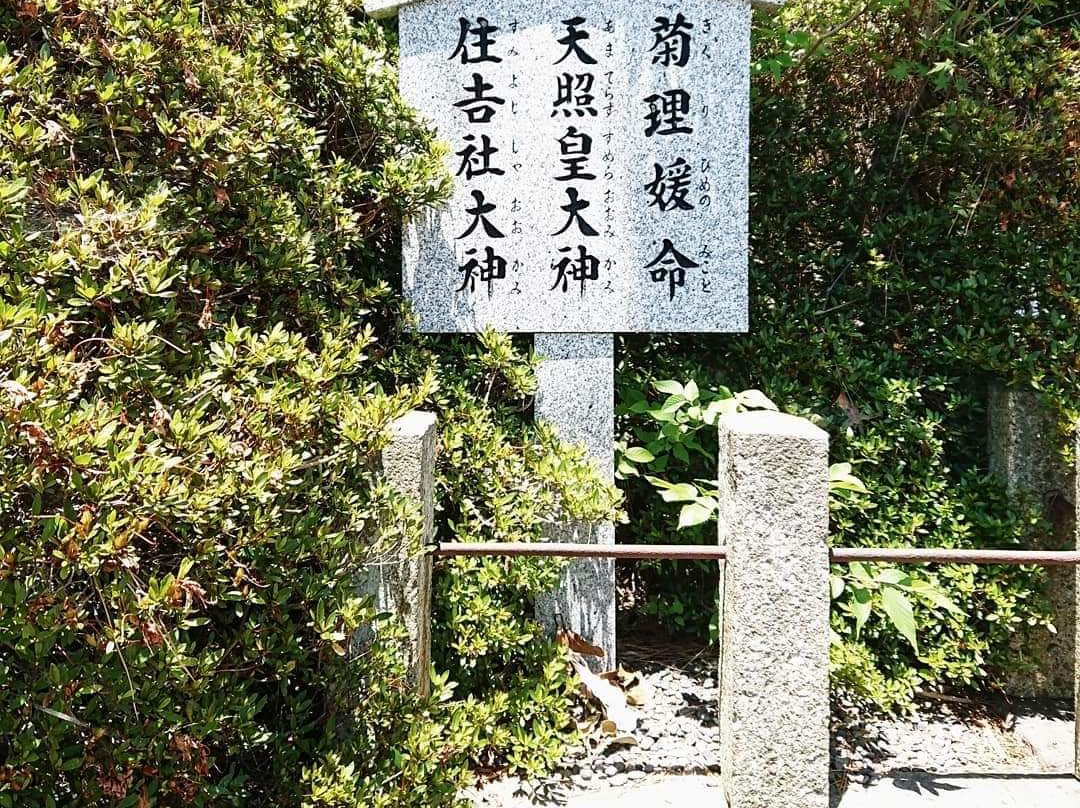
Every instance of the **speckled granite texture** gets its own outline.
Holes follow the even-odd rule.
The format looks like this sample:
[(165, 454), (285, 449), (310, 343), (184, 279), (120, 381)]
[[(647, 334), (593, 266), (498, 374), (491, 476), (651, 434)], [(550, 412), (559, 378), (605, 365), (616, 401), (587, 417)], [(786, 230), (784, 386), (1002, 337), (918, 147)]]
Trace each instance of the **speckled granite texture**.
[(805, 419), (775, 412), (755, 411), (721, 417), (719, 424), (719, 475), (720, 485), (719, 544), (729, 547), (721, 578), (722, 608), (720, 710), (722, 780), (729, 805), (735, 808), (826, 808), (829, 804), (829, 674), (828, 435)]
[(509, 332), (738, 332), (747, 329), (747, 296), (749, 4), (732, 0), (619, 0), (533, 3), (424, 0), (399, 6), (402, 91), (450, 144), (446, 165), (455, 177), (455, 195), (445, 207), (406, 224), (403, 242), (404, 286), (426, 332), (474, 332), (488, 325)]
[[(535, 406), (536, 418), (550, 424), (560, 438), (568, 442), (583, 445), (604, 478), (613, 480), (614, 393), (613, 360), (613, 339), (611, 335), (559, 334), (536, 334), (534, 351), (545, 358), (537, 369), (538, 391)], [(616, 663), (615, 596), (614, 562), (610, 559), (574, 559), (564, 569), (559, 590), (537, 598), (537, 617), (550, 632), (560, 625), (570, 628), (605, 650), (604, 659), (590, 657), (587, 661), (598, 670), (614, 669)], [(553, 528), (549, 540), (614, 544), (614, 526), (609, 523), (594, 524), (570, 523)]]

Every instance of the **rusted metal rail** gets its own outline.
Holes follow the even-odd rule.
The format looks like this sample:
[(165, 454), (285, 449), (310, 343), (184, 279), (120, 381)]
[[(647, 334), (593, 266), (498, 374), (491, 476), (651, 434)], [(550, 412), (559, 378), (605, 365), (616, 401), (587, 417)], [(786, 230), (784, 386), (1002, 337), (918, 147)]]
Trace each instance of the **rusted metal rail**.
[(435, 552), (440, 556), (530, 556), (647, 559), (720, 560), (726, 558), (727, 548), (719, 546), (637, 544), (606, 544), (555, 542), (518, 543), (506, 542), (480, 542), (474, 543), (452, 542), (439, 544)]
[[(549, 542), (520, 543), (506, 542), (450, 542), (437, 545), (435, 554), (442, 557), (468, 556), (540, 557), (602, 558), (650, 560), (664, 559), (681, 560), (724, 560), (727, 556), (727, 548), (722, 546), (699, 545), (643, 544), (636, 545), (622, 544), (606, 545), (587, 543)], [(1063, 566), (1080, 564), (1080, 551), (938, 549), (934, 548), (833, 548), (830, 552), (832, 563), (868, 562), (981, 564)]]
[(831, 560), (835, 563), (866, 562), (984, 564), (1058, 566), (1080, 564), (1080, 551), (1004, 550), (980, 550), (925, 548), (833, 548), (831, 552)]

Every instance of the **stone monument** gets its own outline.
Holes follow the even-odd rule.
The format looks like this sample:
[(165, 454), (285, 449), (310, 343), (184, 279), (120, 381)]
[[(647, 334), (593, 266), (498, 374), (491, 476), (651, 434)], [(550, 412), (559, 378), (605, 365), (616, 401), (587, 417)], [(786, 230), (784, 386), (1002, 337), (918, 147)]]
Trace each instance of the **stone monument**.
[[(453, 197), (445, 207), (407, 223), (403, 237), (403, 286), (425, 332), (475, 332), (486, 328), (535, 334), (535, 351), (551, 361), (541, 369), (536, 413), (565, 438), (585, 445), (603, 473), (612, 476), (612, 332), (733, 332), (747, 329), (748, 126), (750, 6), (738, 0), (590, 0), (532, 3), (497, 0), (367, 0), (366, 9), (373, 17), (398, 15), (402, 94), (448, 141), (447, 167), (456, 179)], [(570, 564), (560, 593), (539, 606), (548, 624), (560, 620), (606, 650), (608, 666), (614, 665), (614, 590), (612, 561), (586, 560)], [(555, 537), (612, 543), (613, 527), (569, 526)]]

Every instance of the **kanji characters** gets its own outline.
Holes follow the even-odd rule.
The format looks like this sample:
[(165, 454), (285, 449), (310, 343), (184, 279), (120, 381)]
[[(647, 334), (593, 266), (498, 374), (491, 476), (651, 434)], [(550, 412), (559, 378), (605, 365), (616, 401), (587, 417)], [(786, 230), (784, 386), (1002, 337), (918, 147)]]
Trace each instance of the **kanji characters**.
[(690, 57), (691, 39), (690, 32), (694, 25), (687, 21), (682, 13), (678, 13), (674, 19), (664, 16), (655, 17), (656, 24), (652, 29), (655, 39), (650, 51), (653, 55), (652, 64), (659, 64), (665, 67), (675, 66), (682, 67), (686, 65)]
[(650, 270), (650, 278), (653, 282), (660, 283), (667, 281), (669, 292), (669, 299), (674, 299), (677, 288), (685, 287), (686, 270), (699, 267), (699, 264), (677, 250), (670, 239), (664, 237), (660, 253), (644, 267)]
[(649, 107), (645, 117), (647, 124), (645, 131), (646, 136), (661, 135), (688, 134), (693, 132), (693, 128), (687, 121), (690, 111), (690, 95), (685, 89), (677, 88), (653, 94), (642, 100)]
[(649, 196), (649, 206), (654, 206), (665, 212), (671, 210), (691, 210), (695, 207), (687, 199), (691, 186), (691, 166), (682, 157), (665, 166), (654, 162), (654, 175), (652, 180), (644, 186)]
[[(460, 32), (457, 46), (449, 58), (451, 62), (460, 56), (460, 64), (474, 64), (487, 62), (498, 63), (502, 61), (501, 57), (491, 54), (490, 50), (495, 41), (493, 34), (500, 29), (491, 25), (485, 17), (477, 17), (475, 25), (468, 19), (462, 16), (459, 20)], [(468, 42), (469, 35), (475, 37), (472, 41)], [(471, 55), (470, 48), (475, 50)]]

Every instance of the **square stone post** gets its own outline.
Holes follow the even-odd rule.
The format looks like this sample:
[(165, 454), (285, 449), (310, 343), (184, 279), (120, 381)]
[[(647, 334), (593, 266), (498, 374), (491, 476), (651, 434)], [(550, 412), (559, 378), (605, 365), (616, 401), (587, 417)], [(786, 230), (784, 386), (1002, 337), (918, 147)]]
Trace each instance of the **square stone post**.
[[(1075, 529), (1075, 483), (1056, 451), (1060, 436), (1054, 417), (1036, 392), (1028, 390), (1013, 390), (995, 383), (988, 390), (988, 438), (990, 469), (1003, 479), (1011, 497), (1027, 496), (1041, 503), (1044, 514), (1052, 524), (1053, 530), (1047, 541), (1024, 549), (1057, 549), (1071, 544)], [(1048, 567), (1046, 571), (1049, 597), (1056, 633), (1045, 632), (1036, 637), (1030, 652), (1038, 666), (1036, 671), (1010, 674), (1005, 683), (1010, 695), (1026, 697), (1068, 697), (1074, 678), (1075, 635), (1077, 630), (1075, 602), (1077, 596), (1073, 572), (1069, 567)]]
[[(382, 451), (381, 462), (384, 479), (393, 490), (415, 502), (422, 511), (421, 548), (413, 547), (404, 542), (392, 549), (387, 558), (377, 559), (367, 565), (361, 590), (373, 596), (376, 613), (390, 613), (392, 622), (405, 629), (406, 639), (400, 650), (407, 669), (411, 686), (425, 696), (430, 690), (429, 672), (431, 651), (430, 625), (432, 559), (426, 548), (434, 539), (434, 477), (436, 430), (436, 416), (432, 413), (413, 411), (395, 421), (391, 427), (391, 441)], [(370, 630), (358, 633), (358, 640), (362, 641), (371, 637)]]
[[(604, 479), (614, 481), (614, 391), (613, 336), (609, 334), (535, 334), (534, 351), (544, 358), (537, 371), (538, 389), (535, 405), (535, 417), (549, 424), (562, 441), (582, 445)], [(537, 598), (537, 617), (550, 633), (561, 623), (604, 650), (604, 659), (589, 657), (589, 665), (598, 670), (610, 670), (616, 667), (614, 561), (610, 559), (576, 559), (567, 563), (557, 591)], [(614, 526), (610, 523), (589, 524), (569, 523), (554, 528), (548, 536), (553, 541), (614, 544)]]
[(827, 808), (829, 800), (829, 670), (828, 434), (804, 419), (774, 412), (756, 411), (725, 416), (719, 421), (720, 544), (730, 548), (721, 576), (722, 618), (720, 674), (720, 708), (722, 781), (729, 808)]

